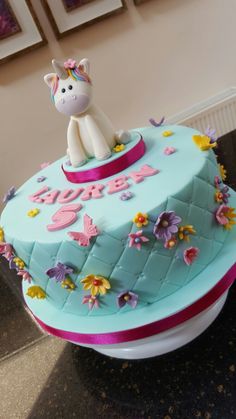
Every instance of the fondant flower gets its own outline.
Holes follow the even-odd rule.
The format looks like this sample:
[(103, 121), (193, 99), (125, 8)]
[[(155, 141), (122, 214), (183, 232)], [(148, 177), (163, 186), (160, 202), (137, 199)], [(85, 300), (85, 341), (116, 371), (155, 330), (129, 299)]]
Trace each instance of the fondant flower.
[(205, 151), (215, 147), (216, 146), (216, 142), (212, 143), (210, 138), (208, 136), (204, 135), (193, 135), (193, 137), (192, 138), (196, 145), (203, 151)]
[(165, 242), (171, 239), (172, 235), (178, 232), (178, 224), (183, 220), (178, 216), (176, 215), (174, 211), (165, 211), (160, 214), (154, 226), (153, 233), (156, 237), (157, 239), (161, 239), (165, 241)]
[(66, 279), (66, 275), (72, 274), (74, 271), (74, 269), (60, 262), (58, 262), (56, 266), (47, 270), (45, 273), (50, 277), (48, 278), (52, 278), (56, 279), (57, 282), (61, 282), (65, 280)]
[(175, 236), (172, 236), (170, 239), (165, 242), (164, 247), (168, 249), (170, 249), (174, 247), (177, 243), (177, 240)]
[(192, 235), (196, 233), (196, 232), (193, 226), (191, 225), (186, 225), (184, 226), (180, 226), (178, 230), (178, 236), (180, 240), (183, 240), (189, 242), (190, 238), (189, 239), (189, 235)]
[(4, 231), (2, 227), (0, 227), (0, 242), (4, 242)]
[(64, 62), (64, 68), (67, 69), (74, 69), (76, 66), (76, 61), (73, 59), (70, 58), (68, 59)]
[(45, 163), (41, 163), (40, 166), (41, 169), (47, 168), (51, 163), (52, 162), (43, 162)]
[(167, 137), (174, 135), (172, 134), (174, 133), (170, 130), (165, 130), (167, 131), (162, 132), (162, 136)]
[(34, 286), (29, 287), (26, 294), (30, 297), (33, 298), (41, 299), (45, 299), (46, 298), (46, 294), (44, 290), (39, 286), (34, 285)]
[(222, 180), (225, 181), (227, 176), (227, 172), (224, 167), (223, 165), (219, 164), (218, 163), (218, 167)]
[(15, 197), (16, 189), (13, 185), (7, 192), (4, 196), (3, 199), (3, 203), (7, 203), (9, 201), (14, 197)]
[(111, 288), (110, 282), (105, 278), (101, 276), (97, 275), (89, 274), (91, 275), (88, 275), (79, 282), (83, 283), (83, 289), (86, 290), (91, 290), (91, 295), (94, 296), (98, 294), (104, 295), (105, 293), (106, 295), (107, 290)]
[(164, 154), (166, 155), (170, 155), (176, 152), (176, 149), (173, 147), (166, 147), (164, 150)]
[(128, 191), (129, 192), (124, 192), (120, 195), (120, 199), (123, 201), (128, 200), (132, 198), (134, 196), (132, 192)]
[(130, 239), (129, 243), (129, 247), (134, 247), (139, 250), (141, 250), (141, 245), (144, 243), (149, 241), (149, 239), (147, 237), (143, 236), (143, 232), (144, 231), (140, 230), (135, 233), (131, 233), (128, 235)]
[(125, 145), (123, 144), (119, 144), (117, 145), (113, 148), (113, 151), (116, 153), (123, 151), (125, 149)]
[(217, 189), (215, 192), (214, 197), (216, 202), (219, 203), (223, 203), (223, 195), (221, 191)]
[(195, 247), (190, 247), (186, 249), (185, 248), (183, 255), (184, 261), (187, 265), (191, 265), (195, 260), (197, 257), (199, 253), (199, 249)]
[(19, 270), (17, 273), (17, 275), (22, 277), (22, 279), (29, 282), (30, 284), (32, 279), (32, 278), (28, 271), (24, 270)]
[(220, 180), (219, 176), (215, 176), (214, 179), (214, 184), (217, 189), (219, 188), (222, 183), (221, 178)]
[(27, 214), (28, 216), (32, 218), (38, 215), (40, 211), (38, 208), (34, 208), (34, 209), (28, 211)]
[(216, 219), (219, 224), (224, 226), (225, 229), (229, 229), (229, 231), (232, 227), (232, 226), (236, 224), (236, 221), (233, 219), (236, 218), (236, 213), (234, 213), (235, 209), (227, 206), (225, 205), (221, 205), (217, 210), (215, 214)]
[(45, 181), (46, 179), (46, 177), (45, 176), (41, 176), (37, 178), (37, 182), (40, 183)]
[(138, 212), (133, 219), (133, 221), (136, 225), (139, 228), (143, 226), (146, 226), (148, 223), (148, 215), (145, 213)]
[(12, 245), (8, 243), (2, 242), (0, 242), (0, 254), (1, 254), (8, 260), (10, 260), (11, 257), (14, 257), (14, 253)]
[(210, 138), (210, 142), (213, 143), (215, 143), (217, 140), (217, 138), (215, 134), (216, 134), (216, 130), (211, 128), (211, 127), (210, 128), (209, 125), (205, 131), (205, 135)]
[(130, 291), (123, 291), (117, 295), (117, 304), (119, 308), (121, 308), (127, 304), (128, 304), (133, 308), (135, 308), (138, 302), (138, 295)]
[(87, 295), (83, 297), (82, 304), (88, 304), (89, 309), (90, 311), (93, 307), (98, 308), (99, 308), (99, 304), (98, 297), (94, 295)]
[(76, 286), (73, 281), (69, 278), (68, 277), (64, 279), (61, 283), (61, 287), (70, 291), (74, 290), (76, 287)]
[(15, 269), (23, 270), (25, 266), (25, 265), (24, 261), (20, 258), (15, 256), (16, 257), (13, 257), (12, 261), (15, 266), (14, 270)]
[(149, 121), (151, 124), (152, 125), (155, 127), (160, 127), (164, 122), (165, 118), (164, 115), (158, 123), (154, 118), (150, 118)]

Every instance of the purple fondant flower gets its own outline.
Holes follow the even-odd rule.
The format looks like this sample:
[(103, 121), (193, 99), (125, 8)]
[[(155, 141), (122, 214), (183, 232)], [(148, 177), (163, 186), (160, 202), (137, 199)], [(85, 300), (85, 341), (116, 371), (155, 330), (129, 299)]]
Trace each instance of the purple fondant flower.
[(8, 260), (9, 262), (9, 268), (12, 269), (18, 269), (17, 265), (16, 264), (14, 258), (15, 260), (15, 255), (11, 255)]
[(83, 297), (82, 304), (88, 304), (89, 309), (90, 311), (93, 307), (97, 308), (99, 307), (99, 303), (98, 298), (99, 297), (91, 295), (87, 295)]
[(172, 235), (178, 232), (178, 224), (182, 221), (181, 217), (177, 216), (174, 211), (165, 211), (160, 214), (154, 226), (153, 233), (156, 237), (158, 239), (164, 240), (165, 242), (171, 239)]
[(184, 261), (187, 265), (191, 265), (195, 260), (197, 257), (199, 253), (199, 249), (195, 247), (190, 247), (186, 249), (185, 250), (183, 254)]
[(140, 230), (135, 233), (131, 233), (128, 235), (130, 239), (129, 243), (129, 247), (135, 247), (136, 249), (141, 250), (141, 245), (144, 243), (149, 241), (149, 239), (143, 235), (143, 231), (141, 230)]
[(71, 161), (68, 159), (65, 164), (68, 166), (72, 166)]
[(3, 203), (7, 203), (9, 201), (14, 197), (16, 192), (16, 189), (13, 185), (7, 192), (4, 196), (3, 199)]
[(154, 118), (150, 118), (149, 121), (151, 124), (152, 125), (155, 127), (160, 127), (164, 122), (165, 118), (164, 115), (158, 123)]
[(44, 176), (39, 176), (41, 177), (37, 178), (37, 182), (41, 183), (42, 182), (46, 180), (46, 177)]
[(50, 278), (55, 278), (57, 282), (62, 282), (65, 278), (67, 274), (72, 274), (74, 270), (74, 269), (60, 262), (58, 262), (56, 266), (47, 270), (46, 273)]
[(129, 191), (128, 192), (124, 192), (120, 195), (120, 199), (123, 201), (131, 199), (133, 197), (133, 193)]
[(130, 291), (124, 291), (117, 295), (117, 304), (119, 308), (121, 308), (127, 304), (128, 304), (133, 308), (135, 308), (137, 304), (138, 300), (138, 295)]
[(211, 127), (208, 126), (206, 130), (205, 131), (205, 135), (209, 137), (211, 141), (209, 142), (211, 143), (215, 143), (217, 140), (216, 134), (216, 130), (211, 128)]

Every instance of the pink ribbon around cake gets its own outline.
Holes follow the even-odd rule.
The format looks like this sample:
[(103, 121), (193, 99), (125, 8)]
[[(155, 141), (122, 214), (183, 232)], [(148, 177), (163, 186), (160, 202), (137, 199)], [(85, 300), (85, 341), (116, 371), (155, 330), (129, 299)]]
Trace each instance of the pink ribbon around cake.
[(146, 338), (163, 332), (175, 327), (188, 320), (205, 310), (217, 301), (227, 290), (233, 283), (236, 277), (236, 262), (223, 277), (209, 292), (189, 306), (178, 312), (168, 317), (142, 326), (122, 331), (94, 334), (88, 334), (72, 332), (58, 329), (50, 326), (41, 321), (38, 317), (34, 316), (37, 321), (44, 330), (53, 335), (75, 343), (88, 344), (107, 345), (128, 342)]
[(138, 160), (144, 155), (145, 151), (145, 144), (141, 134), (137, 134), (140, 136), (140, 139), (136, 145), (125, 153), (116, 159), (94, 168), (86, 170), (81, 170), (76, 172), (68, 171), (62, 165), (62, 169), (68, 181), (74, 183), (83, 183), (100, 180), (114, 175), (124, 170), (130, 166)]

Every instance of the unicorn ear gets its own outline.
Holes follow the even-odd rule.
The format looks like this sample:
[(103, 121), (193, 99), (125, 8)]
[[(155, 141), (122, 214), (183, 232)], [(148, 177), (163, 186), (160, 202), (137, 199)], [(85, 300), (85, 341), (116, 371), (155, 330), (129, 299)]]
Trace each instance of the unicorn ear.
[(87, 75), (89, 75), (90, 71), (90, 63), (88, 59), (86, 58), (82, 59), (79, 63), (79, 68), (83, 68), (82, 69)]
[(54, 73), (50, 73), (46, 75), (45, 74), (44, 79), (45, 83), (47, 84), (50, 89), (53, 82), (54, 79), (55, 81), (55, 78), (56, 74)]

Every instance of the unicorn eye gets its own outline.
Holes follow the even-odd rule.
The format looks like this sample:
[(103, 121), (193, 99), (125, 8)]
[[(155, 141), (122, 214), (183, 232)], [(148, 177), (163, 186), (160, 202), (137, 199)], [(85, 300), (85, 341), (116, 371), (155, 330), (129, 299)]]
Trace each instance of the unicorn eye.
[(74, 88), (72, 87), (74, 86), (70, 85), (69, 84), (68, 89), (72, 90)]
[(63, 93), (65, 93), (66, 89), (64, 88), (62, 88), (61, 91)]

